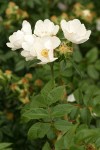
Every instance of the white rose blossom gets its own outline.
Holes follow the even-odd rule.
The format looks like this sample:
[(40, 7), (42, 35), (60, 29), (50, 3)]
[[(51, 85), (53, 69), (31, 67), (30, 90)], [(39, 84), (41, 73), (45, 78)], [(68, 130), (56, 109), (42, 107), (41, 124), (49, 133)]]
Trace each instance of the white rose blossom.
[(7, 46), (11, 48), (13, 49), (11, 50), (16, 50), (22, 48), (22, 44), (24, 40), (24, 36), (27, 35), (31, 35), (32, 34), (31, 25), (29, 23), (29, 21), (28, 23), (25, 19), (25, 21), (23, 21), (22, 25), (22, 29), (17, 31), (18, 32), (14, 32), (9, 38), (9, 41), (11, 41), (7, 43)]
[[(35, 58), (40, 60), (40, 64), (44, 64), (55, 61), (57, 58), (54, 57), (54, 49), (55, 49), (59, 46), (61, 42), (59, 38), (55, 35), (57, 34), (59, 30), (59, 26), (57, 25), (53, 25), (55, 24), (48, 19), (43, 20), (45, 21), (40, 20), (36, 22), (34, 32), (34, 34), (32, 34), (32, 31), (30, 23), (25, 20), (22, 24), (22, 29), (15, 32), (9, 37), (9, 41), (7, 44), (8, 47), (12, 48), (12, 50), (16, 50), (21, 48), (23, 49), (21, 53), (21, 55), (25, 57), (26, 61), (31, 60), (32, 60)], [(85, 26), (77, 19), (72, 20), (67, 22), (64, 20), (61, 21), (61, 27), (64, 33), (65, 38), (74, 43), (79, 44), (84, 42), (88, 40), (91, 33), (91, 31), (90, 30), (86, 30)]]
[(18, 31), (13, 33), (9, 38), (10, 43), (9, 41), (7, 44), (7, 46), (11, 48), (12, 48), (12, 50), (20, 49), (22, 47), (22, 43), (24, 39), (24, 33), (22, 31), (18, 30)]
[(86, 30), (86, 28), (83, 23), (82, 25), (81, 22), (77, 19), (73, 19), (75, 20), (68, 21), (68, 22), (64, 20), (61, 21), (61, 27), (63, 31), (65, 38), (73, 43), (78, 44), (84, 43), (85, 42), (89, 39), (91, 32), (90, 30)]
[(74, 96), (75, 95), (71, 94), (67, 97), (67, 101), (70, 102), (75, 102), (76, 101)]
[(59, 26), (57, 25), (53, 25), (55, 24), (48, 19), (43, 20), (45, 21), (39, 20), (37, 21), (35, 25), (34, 34), (40, 37), (49, 36), (54, 36), (58, 33), (59, 29)]
[(34, 50), (37, 54), (37, 60), (38, 58), (41, 62), (38, 64), (44, 64), (55, 61), (57, 58), (54, 57), (54, 49), (58, 47), (60, 45), (60, 41), (58, 37), (54, 36), (52, 37), (46, 37), (40, 38), (38, 37), (35, 42), (34, 45), (33, 51), (30, 51), (31, 55), (34, 55)]

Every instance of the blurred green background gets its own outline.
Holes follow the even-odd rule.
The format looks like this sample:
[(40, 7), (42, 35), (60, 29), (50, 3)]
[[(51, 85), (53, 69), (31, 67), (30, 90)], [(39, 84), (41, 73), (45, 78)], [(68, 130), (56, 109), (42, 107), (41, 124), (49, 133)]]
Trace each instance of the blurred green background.
[[(5, 45), (8, 41), (9, 36), (15, 31), (21, 28), (22, 20), (28, 20), (31, 24), (34, 30), (34, 25), (37, 20), (49, 18), (56, 24), (60, 23), (61, 19), (65, 19), (68, 20), (76, 18), (80, 19), (86, 26), (88, 29), (92, 30), (92, 34), (90, 38), (86, 43), (79, 45), (75, 47), (75, 51), (73, 53), (73, 66), (68, 62), (66, 68), (62, 73), (63, 78), (63, 82), (71, 86), (67, 89), (69, 94), (79, 87), (85, 86), (87, 83), (89, 88), (92, 84), (95, 87), (100, 88), (100, 1), (98, 0), (37, 0), (0, 0), (0, 142), (9, 142), (14, 144), (12, 146), (14, 150), (41, 150), (41, 145), (44, 145), (44, 140), (29, 141), (27, 137), (27, 131), (30, 126), (31, 122), (27, 126), (23, 124), (20, 118), (21, 114), (21, 109), (24, 105), (30, 101), (32, 94), (35, 94), (39, 92), (46, 82), (50, 79), (50, 75), (48, 65), (43, 66), (39, 66), (35, 65), (30, 69), (30, 63), (25, 62), (24, 58), (20, 54), (18, 51), (13, 52)], [(57, 75), (58, 67), (59, 66), (55, 65), (55, 71)], [(100, 122), (100, 117), (96, 121)]]

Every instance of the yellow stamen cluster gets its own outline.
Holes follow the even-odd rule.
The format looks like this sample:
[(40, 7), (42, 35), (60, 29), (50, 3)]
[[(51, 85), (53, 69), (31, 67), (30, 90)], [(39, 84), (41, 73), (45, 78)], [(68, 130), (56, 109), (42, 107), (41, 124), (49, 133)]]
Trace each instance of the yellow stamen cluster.
[(41, 54), (42, 56), (47, 58), (48, 56), (48, 50), (47, 49), (43, 49), (41, 52)]
[(70, 47), (66, 42), (62, 42), (58, 49), (58, 50), (60, 53), (61, 54), (72, 53), (73, 49), (71, 45)]

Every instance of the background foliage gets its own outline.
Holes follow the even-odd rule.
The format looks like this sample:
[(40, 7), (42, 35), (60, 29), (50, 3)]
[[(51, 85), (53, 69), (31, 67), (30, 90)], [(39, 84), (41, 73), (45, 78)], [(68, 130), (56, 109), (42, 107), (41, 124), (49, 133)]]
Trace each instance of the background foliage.
[[(78, 127), (69, 123), (69, 127), (67, 129), (63, 127), (59, 123), (59, 119), (55, 124), (55, 128), (65, 133), (64, 138), (59, 141), (56, 145), (56, 150), (62, 150), (58, 149), (65, 137), (69, 143), (65, 143), (68, 145), (72, 142), (67, 139), (69, 132), (66, 131), (69, 130), (74, 131), (70, 135), (70, 139), (75, 138), (75, 143), (79, 144), (83, 141), (86, 145), (85, 149), (87, 150), (91, 149), (98, 150), (100, 146), (100, 134), (97, 139), (95, 136), (95, 129), (97, 129), (96, 132), (100, 133), (100, 31), (97, 30), (97, 21), (100, 17), (100, 1), (84, 0), (19, 0), (0, 0), (0, 144), (0, 149), (4, 149), (10, 150), (9, 146), (10, 147), (15, 150), (41, 150), (41, 146), (42, 148), (45, 143), (43, 150), (50, 150), (48, 142), (45, 145), (46, 137), (46, 133), (49, 138), (53, 139), (57, 135), (54, 135), (52, 130), (52, 135), (48, 134), (42, 121), (38, 121), (39, 117), (31, 118), (27, 125), (21, 120), (21, 110), (23, 106), (28, 107), (34, 107), (35, 111), (38, 112), (44, 108), (43, 104), (39, 106), (39, 104), (32, 104), (34, 98), (43, 88), (45, 84), (51, 79), (50, 74), (50, 70), (48, 65), (43, 66), (39, 66), (35, 65), (31, 67), (30, 63), (25, 62), (24, 58), (22, 58), (18, 52), (14, 52), (7, 48), (6, 43), (10, 34), (11, 34), (18, 29), (21, 28), (22, 20), (27, 19), (32, 25), (34, 27), (35, 22), (40, 19), (50, 18), (55, 23), (59, 24), (60, 20), (64, 19), (68, 20), (74, 18), (78, 18), (86, 24), (87, 28), (92, 29), (92, 34), (90, 39), (84, 44), (77, 46), (75, 46), (73, 54), (73, 61), (67, 60), (66, 65), (63, 60), (60, 64), (60, 68), (56, 63), (54, 70), (55, 70), (56, 82), (58, 82), (60, 86), (66, 84), (67, 95), (74, 93), (78, 108), (73, 110), (70, 115), (71, 121), (77, 121), (76, 119), (79, 112), (81, 125), (78, 130), (76, 135), (72, 135), (77, 128)], [(80, 145), (79, 148), (74, 145), (68, 149), (72, 150), (84, 150), (84, 145)], [(40, 132), (40, 128), (44, 128), (44, 132), (37, 135), (38, 129)], [(84, 10), (89, 10), (89, 14), (84, 15)], [(96, 140), (95, 141), (93, 137), (91, 140), (89, 138), (92, 133)], [(38, 128), (34, 130), (35, 123), (38, 123)], [(24, 105), (30, 101), (31, 101), (31, 106)], [(29, 135), (30, 141), (27, 137), (27, 131)], [(55, 112), (55, 117), (57, 117), (57, 112)], [(60, 70), (60, 76), (57, 75)], [(56, 101), (55, 98), (53, 103), (56, 103)], [(91, 131), (87, 129), (91, 127)], [(49, 123), (47, 128), (50, 128)], [(12, 143), (11, 146), (7, 143)], [(61, 96), (65, 94), (62, 92)], [(30, 115), (26, 113), (25, 116)], [(34, 133), (32, 135), (29, 133)], [(38, 111), (35, 110), (38, 108)], [(86, 132), (87, 138), (85, 135)], [(36, 139), (38, 136), (38, 140)], [(42, 139), (40, 138), (45, 137)], [(70, 109), (70, 103), (69, 106)]]

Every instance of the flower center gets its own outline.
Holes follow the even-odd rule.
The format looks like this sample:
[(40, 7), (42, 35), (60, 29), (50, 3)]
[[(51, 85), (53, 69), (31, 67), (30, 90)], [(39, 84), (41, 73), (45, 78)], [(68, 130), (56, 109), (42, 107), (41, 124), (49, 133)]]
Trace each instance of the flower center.
[(61, 45), (60, 45), (58, 50), (59, 50), (61, 54), (71, 53), (73, 51), (72, 46), (71, 46), (64, 42), (63, 41)]
[(60, 46), (60, 50), (63, 54), (66, 50), (66, 46), (65, 45), (62, 45)]
[(41, 52), (41, 55), (44, 57), (48, 57), (48, 50), (47, 49), (43, 49)]

